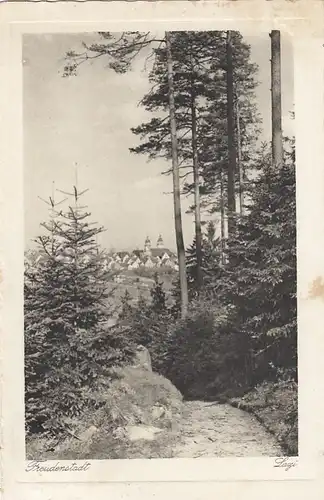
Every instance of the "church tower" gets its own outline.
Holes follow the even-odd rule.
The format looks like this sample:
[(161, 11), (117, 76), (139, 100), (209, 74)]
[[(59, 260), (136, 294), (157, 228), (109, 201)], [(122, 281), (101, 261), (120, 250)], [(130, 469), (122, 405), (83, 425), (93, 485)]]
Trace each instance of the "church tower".
[(151, 255), (151, 242), (149, 237), (147, 237), (145, 241), (144, 248), (144, 253), (147, 255)]
[(158, 239), (157, 242), (157, 248), (164, 248), (164, 244), (161, 234), (160, 234)]

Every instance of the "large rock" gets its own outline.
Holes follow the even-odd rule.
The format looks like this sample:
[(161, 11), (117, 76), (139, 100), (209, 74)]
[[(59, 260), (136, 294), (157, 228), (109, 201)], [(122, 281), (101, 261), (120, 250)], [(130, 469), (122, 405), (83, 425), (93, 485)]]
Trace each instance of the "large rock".
[(143, 440), (152, 441), (156, 438), (156, 434), (162, 433), (162, 429), (152, 426), (139, 425), (135, 426), (128, 426), (126, 429), (127, 434), (130, 441), (134, 441)]
[(133, 366), (137, 368), (140, 368), (145, 369), (149, 371), (152, 371), (151, 358), (149, 352), (147, 348), (141, 345), (140, 344), (137, 348), (134, 360)]

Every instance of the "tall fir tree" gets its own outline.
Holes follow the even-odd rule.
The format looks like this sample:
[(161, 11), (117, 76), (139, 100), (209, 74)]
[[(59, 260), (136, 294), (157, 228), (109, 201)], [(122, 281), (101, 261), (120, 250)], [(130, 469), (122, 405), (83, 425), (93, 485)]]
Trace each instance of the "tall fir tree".
[(170, 32), (166, 32), (165, 37), (167, 69), (168, 93), (168, 97), (170, 124), (171, 152), (172, 166), (173, 195), (174, 215), (174, 222), (178, 261), (181, 302), (181, 313), (182, 317), (186, 316), (188, 308), (188, 291), (186, 271), (185, 250), (183, 234), (181, 205), (180, 186), (179, 161), (177, 127), (175, 102), (174, 73), (172, 47), (172, 36)]
[[(226, 86), (226, 37), (223, 32), (176, 32), (173, 37), (174, 87), (178, 136), (178, 155), (180, 160), (181, 176), (184, 180), (184, 194), (193, 194), (192, 211), (195, 215), (195, 243), (197, 266), (197, 282), (201, 281), (201, 210), (221, 211), (221, 218), (223, 243), (225, 239), (225, 216), (227, 209), (227, 180), (228, 164)], [(233, 107), (234, 129), (233, 146), (239, 151), (241, 175), (236, 172), (233, 181), (237, 192), (243, 193), (251, 163), (251, 157), (256, 146), (260, 120), (255, 103), (256, 74), (257, 68), (250, 60), (250, 48), (239, 33), (233, 31), (231, 36), (233, 69), (233, 86), (235, 109)], [(149, 76), (152, 87), (151, 91), (142, 99), (141, 104), (154, 115), (151, 120), (132, 129), (134, 133), (140, 137), (142, 143), (130, 150), (138, 154), (147, 154), (150, 159), (162, 157), (167, 159), (171, 158), (169, 124), (167, 112), (167, 94), (165, 49), (161, 47), (155, 51), (155, 61)], [(239, 102), (240, 116), (239, 122), (236, 116)]]
[(285, 370), (296, 377), (297, 349), (296, 260), (296, 215), (295, 182), (294, 147), (285, 154), (285, 162), (281, 169), (273, 171), (270, 156), (268, 165), (264, 166), (262, 173), (255, 181), (248, 214), (240, 220), (236, 237), (231, 246), (233, 261), (224, 272), (223, 278), (215, 285), (219, 295), (228, 303), (234, 305), (238, 330), (250, 335), (255, 363), (254, 377), (258, 381), (271, 377), (276, 378), (279, 370)]

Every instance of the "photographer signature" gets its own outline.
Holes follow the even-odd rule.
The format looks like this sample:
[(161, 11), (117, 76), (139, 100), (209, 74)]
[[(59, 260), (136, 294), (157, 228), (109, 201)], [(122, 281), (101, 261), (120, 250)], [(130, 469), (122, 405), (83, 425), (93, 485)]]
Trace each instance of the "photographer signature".
[(298, 463), (297, 459), (293, 458), (286, 457), (282, 457), (280, 458), (276, 458), (274, 462), (274, 467), (279, 468), (277, 467), (283, 468), (286, 470), (284, 471), (289, 471), (291, 468), (296, 467)]

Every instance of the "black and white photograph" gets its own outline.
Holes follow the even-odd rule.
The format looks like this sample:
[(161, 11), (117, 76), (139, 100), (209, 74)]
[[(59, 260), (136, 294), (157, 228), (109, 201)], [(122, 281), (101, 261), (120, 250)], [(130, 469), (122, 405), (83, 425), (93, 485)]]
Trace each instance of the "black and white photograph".
[(219, 31), (147, 31), (55, 33), (25, 33), (22, 37), (24, 216), (24, 403), (26, 460), (85, 460), (262, 457), (298, 457), (298, 431), (295, 131), (293, 44), (289, 34), (279, 30), (246, 32), (230, 30)]

